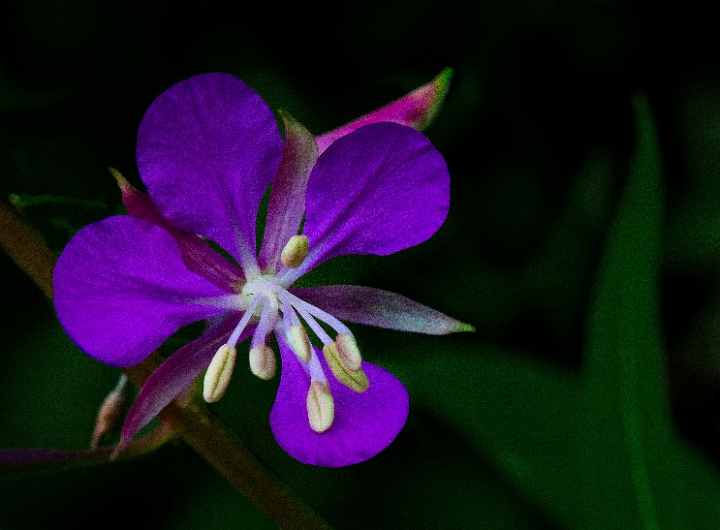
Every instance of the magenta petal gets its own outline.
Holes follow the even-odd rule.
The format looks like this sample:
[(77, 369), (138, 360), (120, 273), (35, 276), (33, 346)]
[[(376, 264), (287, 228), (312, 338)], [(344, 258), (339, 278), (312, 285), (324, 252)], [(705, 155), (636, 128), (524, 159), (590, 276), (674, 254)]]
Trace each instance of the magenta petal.
[(420, 130), (424, 129), (430, 123), (437, 113), (441, 104), (447, 93), (452, 75), (452, 69), (446, 68), (430, 83), (417, 89), (403, 97), (381, 108), (367, 114), (337, 129), (321, 135), (316, 138), (319, 151), (321, 155), (333, 142), (365, 125), (384, 121), (393, 122)]
[(290, 237), (297, 234), (305, 211), (305, 199), (307, 183), (311, 171), (318, 157), (318, 152), (314, 137), (298, 122), (287, 113), (281, 113), (285, 124), (286, 132), (283, 157), (278, 173), (272, 184), (266, 227), (259, 258), (261, 268), (270, 266), (275, 270), (284, 246)]
[(135, 188), (116, 170), (111, 168), (111, 172), (118, 182), (122, 195), (123, 202), (130, 215), (147, 220), (166, 230), (176, 240), (186, 266), (190, 271), (198, 274), (220, 288), (229, 293), (233, 293), (236, 286), (245, 279), (243, 273), (237, 266), (214, 250), (198, 235), (184, 231), (174, 225), (161, 214), (149, 197)]
[(255, 221), (260, 201), (277, 170), (282, 154), (282, 140), (273, 113), (257, 93), (239, 79), (229, 74), (212, 73), (200, 75), (174, 85), (153, 102), (144, 116), (138, 132), (137, 161), (141, 177), (151, 197), (164, 216), (184, 230), (200, 234), (213, 240), (242, 262), (238, 241), (244, 241), (255, 253)]
[(407, 127), (393, 123), (377, 123), (363, 127), (333, 143), (319, 159), (309, 178), (306, 203), (307, 213), (304, 230), (310, 241), (310, 253), (302, 267), (303, 271), (328, 258), (344, 254), (366, 254), (387, 255), (425, 241), (436, 232), (445, 220), (449, 207), (449, 175), (444, 159), (423, 134)]
[(363, 393), (357, 393), (342, 385), (333, 378), (320, 352), (316, 350), (328, 379), (335, 404), (334, 422), (330, 429), (321, 434), (314, 432), (309, 425), (306, 402), (310, 380), (289, 348), (279, 339), (282, 362), (282, 374), (276, 400), (270, 414), (270, 422), (273, 433), (278, 443), (289, 455), (303, 463), (327, 467), (341, 467), (365, 461), (385, 449), (395, 438), (405, 424), (409, 410), (409, 399), (407, 391), (400, 381), (387, 371), (373, 364), (362, 362), (370, 383), (369, 389)]
[(204, 279), (186, 269), (176, 242), (167, 232), (150, 222), (128, 216), (117, 216), (102, 220), (82, 229), (68, 244), (58, 260), (54, 273), (55, 305), (59, 320), (70, 337), (89, 355), (109, 365), (123, 367), (139, 363), (165, 340), (183, 325), (219, 314), (223, 309), (194, 303), (195, 299), (225, 295), (224, 292)]
[[(130, 410), (123, 425), (119, 449), (129, 444), (134, 436), (155, 417), (197, 377), (208, 365), (220, 346), (224, 344), (242, 316), (237, 313), (194, 341), (183, 347), (165, 360), (147, 379)], [(247, 328), (238, 340), (242, 341), (252, 333), (252, 328)]]
[(375, 288), (350, 285), (336, 285), (310, 288), (295, 288), (290, 291), (303, 300), (331, 314), (338, 319), (378, 327), (404, 331), (439, 335), (464, 331), (474, 331), (473, 327), (401, 295)]

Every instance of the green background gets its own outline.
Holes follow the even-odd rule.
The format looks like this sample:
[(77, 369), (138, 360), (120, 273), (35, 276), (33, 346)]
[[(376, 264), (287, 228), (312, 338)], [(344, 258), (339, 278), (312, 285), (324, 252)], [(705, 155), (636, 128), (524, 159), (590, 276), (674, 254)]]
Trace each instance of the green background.
[[(314, 271), (311, 281), (374, 286), (398, 292), (477, 327), (475, 334), (431, 337), (353, 326), (366, 359), (391, 369), (409, 388), (412, 412), (403, 431), (387, 450), (368, 462), (342, 469), (313, 468), (294, 461), (274, 443), (267, 420), (277, 386), (239, 369), (228, 393), (213, 409), (319, 513), (338, 529), (401, 528), (655, 529), (716, 528), (720, 525), (719, 425), (720, 105), (720, 56), (715, 18), (691, 1), (665, 9), (649, 2), (405, 2), (388, 0), (320, 9), (302, 2), (290, 8), (262, 1), (250, 12), (211, 1), (128, 2), (121, 8), (99, 0), (20, 0), (3, 4), (0, 13), (0, 196), (9, 196), (58, 253), (78, 228), (122, 210), (119, 193), (106, 168), (113, 165), (140, 187), (134, 157), (137, 126), (151, 101), (175, 82), (209, 71), (232, 72), (256, 89), (272, 108), (287, 109), (314, 134), (330, 130), (429, 81), (446, 65), (456, 70), (444, 108), (426, 133), (446, 159), (452, 176), (450, 214), (442, 229), (427, 243), (391, 256), (339, 258)], [(135, 461), (53, 474), (0, 478), (0, 529), (131, 528), (137, 529), (272, 528), (272, 524), (190, 449), (177, 442)], [(0, 447), (86, 448), (99, 404), (117, 380), (117, 372), (86, 357), (65, 336), (48, 301), (6, 255), (0, 253)]]

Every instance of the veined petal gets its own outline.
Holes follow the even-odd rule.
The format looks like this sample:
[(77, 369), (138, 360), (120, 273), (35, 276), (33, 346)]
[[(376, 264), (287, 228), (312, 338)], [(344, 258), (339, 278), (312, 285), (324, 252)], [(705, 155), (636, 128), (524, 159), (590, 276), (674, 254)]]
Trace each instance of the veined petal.
[(408, 127), (385, 122), (365, 126), (333, 143), (318, 160), (310, 176), (307, 193), (304, 232), (310, 240), (310, 253), (301, 267), (293, 271), (295, 278), (320, 262), (334, 256), (346, 254), (366, 254), (387, 255), (420, 243), (432, 236), (445, 220), (449, 207), (449, 175), (444, 159), (424, 135)]
[(309, 425), (306, 398), (311, 381), (284, 340), (279, 340), (282, 363), (282, 372), (277, 397), (270, 414), (271, 427), (278, 444), (292, 457), (304, 463), (328, 467), (339, 467), (362, 462), (376, 455), (392, 442), (405, 424), (409, 409), (408, 393), (400, 381), (384, 369), (370, 363), (363, 362), (362, 366), (371, 384), (365, 393), (356, 393), (335, 380), (320, 353), (315, 350), (326, 373), (334, 401), (334, 421), (328, 430), (318, 435)]
[(305, 198), (308, 179), (311, 171), (318, 157), (318, 150), (313, 136), (298, 122), (286, 112), (281, 112), (286, 132), (283, 157), (278, 173), (272, 184), (266, 227), (259, 258), (260, 266), (264, 268), (270, 266), (275, 270), (283, 248), (291, 236), (297, 235), (305, 210)]
[(475, 327), (463, 323), (431, 308), (398, 294), (374, 288), (350, 285), (337, 285), (309, 288), (294, 288), (290, 290), (294, 295), (342, 320), (378, 327), (403, 331), (440, 335), (464, 331), (473, 331)]
[[(136, 434), (156, 416), (196, 378), (208, 365), (219, 348), (225, 343), (242, 316), (236, 313), (192, 342), (183, 347), (165, 360), (150, 376), (146, 381), (129, 411), (122, 429), (121, 438), (118, 448), (120, 450), (129, 443)], [(251, 335), (252, 329), (248, 326), (240, 338), (240, 341)]]
[(150, 221), (164, 229), (172, 235), (178, 245), (186, 267), (192, 272), (198, 274), (220, 288), (229, 293), (235, 292), (234, 288), (245, 279), (241, 270), (229, 260), (223, 257), (198, 236), (183, 230), (174, 225), (162, 215), (149, 197), (138, 190), (115, 169), (110, 168), (111, 172), (116, 179), (121, 190), (123, 202), (130, 215)]
[(446, 68), (430, 83), (419, 88), (401, 98), (339, 128), (316, 137), (319, 152), (323, 153), (333, 142), (365, 125), (384, 121), (393, 122), (420, 130), (428, 126), (436, 115), (447, 92), (452, 75), (452, 68)]
[(181, 326), (219, 314), (224, 309), (193, 303), (195, 299), (221, 296), (225, 293), (201, 277), (186, 269), (176, 242), (166, 231), (148, 221), (127, 216), (117, 216), (102, 220), (82, 229), (68, 244), (58, 260), (54, 273), (55, 305), (59, 320), (70, 337), (89, 355), (108, 365), (122, 367), (138, 364)]
[(282, 140), (273, 113), (257, 93), (239, 79), (229, 74), (212, 73), (200, 75), (176, 84), (158, 97), (150, 106), (143, 119), (138, 132), (137, 161), (141, 177), (151, 197), (165, 217), (184, 230), (200, 234), (213, 240), (244, 264), (243, 256), (255, 251), (255, 222), (260, 201), (277, 170), (282, 156)]

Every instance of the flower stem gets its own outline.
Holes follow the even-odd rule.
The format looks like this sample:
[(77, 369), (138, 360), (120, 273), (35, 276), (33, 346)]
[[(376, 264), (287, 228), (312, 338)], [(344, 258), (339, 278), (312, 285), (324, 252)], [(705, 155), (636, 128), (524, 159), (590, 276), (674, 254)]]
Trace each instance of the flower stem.
[(295, 492), (273, 473), (246, 447), (244, 443), (204, 406), (194, 405), (190, 407), (171, 410), (172, 417), (163, 416), (171, 424), (176, 423), (182, 437), (193, 449), (218, 470), (236, 487), (242, 492), (281, 529), (293, 529), (328, 530), (332, 528), (298, 498)]
[(39, 235), (26, 224), (15, 209), (4, 199), (0, 199), (0, 245), (5, 251), (16, 263), (40, 288), (48, 298), (53, 299), (53, 270), (56, 257)]
[[(242, 441), (205, 407), (192, 401), (185, 407), (174, 401), (163, 410), (160, 417), (199, 454), (244, 494), (281, 529), (331, 530), (330, 526), (317, 515), (276, 475), (269, 469), (246, 447)], [(29, 227), (14, 208), (4, 200), (0, 198), (0, 246), (52, 301), (53, 295), (53, 270), (56, 257), (39, 235)], [(134, 384), (140, 387), (163, 360), (157, 353), (153, 353), (142, 364), (122, 370)]]

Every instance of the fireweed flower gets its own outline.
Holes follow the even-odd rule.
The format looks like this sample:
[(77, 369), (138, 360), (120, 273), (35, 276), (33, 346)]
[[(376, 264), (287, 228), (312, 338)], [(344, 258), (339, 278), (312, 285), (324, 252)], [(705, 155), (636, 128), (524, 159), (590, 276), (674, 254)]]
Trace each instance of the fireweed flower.
[[(130, 216), (114, 216), (85, 227), (71, 240), (57, 262), (54, 280), (56, 313), (69, 335), (87, 354), (107, 364), (123, 368), (139, 363), (183, 325), (207, 318), (208, 332), (170, 356), (147, 380), (125, 421), (120, 446), (124, 445), (205, 369), (204, 396), (207, 401), (219, 400), (230, 381), (240, 342), (249, 338), (250, 371), (264, 380), (274, 376), (277, 359), (267, 340), (273, 331), (280, 349), (281, 380), (269, 421), (280, 447), (304, 463), (334, 467), (365, 461), (387, 447), (401, 430), (408, 414), (408, 394), (401, 382), (381, 367), (363, 361), (353, 333), (341, 320), (401, 330), (443, 334), (472, 328), (400, 295), (372, 288), (346, 285), (293, 289), (296, 280), (329, 257), (351, 254), (387, 255), (425, 241), (443, 224), (449, 205), (449, 175), (443, 158), (420, 132), (394, 122), (371, 123), (325, 140), (321, 157), (314, 137), (286, 113), (281, 113), (287, 130), (283, 141), (272, 111), (252, 89), (231, 74), (203, 74), (174, 85), (152, 102), (139, 128), (136, 162), (149, 195), (140, 193), (115, 171)], [(272, 183), (264, 239), (256, 253), (256, 219), (261, 198)], [(205, 242), (213, 241), (235, 260), (226, 259)]]

